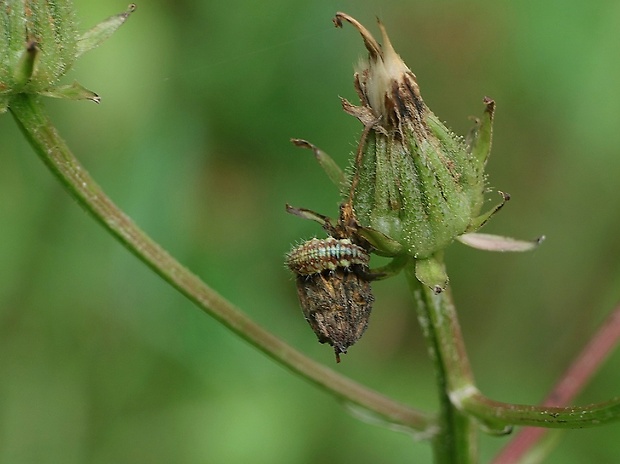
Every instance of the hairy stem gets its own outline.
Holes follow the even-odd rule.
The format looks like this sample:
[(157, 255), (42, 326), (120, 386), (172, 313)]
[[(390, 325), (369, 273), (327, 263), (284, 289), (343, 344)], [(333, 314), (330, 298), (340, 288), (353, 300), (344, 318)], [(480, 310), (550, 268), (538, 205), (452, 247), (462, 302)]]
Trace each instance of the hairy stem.
[(477, 426), (470, 417), (457, 409), (450, 396), (451, 392), (466, 390), (474, 384), (454, 306), (450, 297), (449, 289), (438, 295), (417, 280), (413, 260), (405, 269), (410, 288), (416, 301), (419, 319), (425, 335), (429, 352), (435, 367), (440, 404), (439, 432), (435, 437), (433, 444), (436, 463), (466, 464), (477, 462), (478, 449)]
[(499, 428), (503, 425), (533, 426), (538, 427), (562, 429), (569, 429), (593, 427), (616, 421), (620, 418), (620, 397), (616, 397), (606, 402), (593, 404), (586, 406), (562, 407), (533, 406), (507, 403), (492, 400), (482, 395), (478, 391), (462, 398), (460, 408), (482, 421)]
[(423, 311), (420, 317), (425, 330), (431, 331), (437, 358), (436, 363), (442, 367), (440, 374), (445, 376), (443, 382), (447, 389), (447, 395), (456, 409), (476, 420), (489, 432), (499, 434), (509, 432), (511, 426), (531, 426), (562, 429), (592, 427), (619, 420), (620, 416), (620, 397), (615, 397), (608, 401), (586, 406), (563, 407), (553, 406), (537, 406), (506, 403), (490, 399), (481, 394), (475, 386), (449, 287), (444, 292), (437, 294), (427, 287), (416, 282), (412, 269), (408, 266), (407, 271), (410, 284)]
[(480, 393), (475, 385), (449, 286), (444, 292), (437, 294), (416, 279), (414, 267), (412, 262), (404, 268), (418, 307), (419, 318), (426, 337), (431, 357), (435, 364), (441, 404), (440, 430), (435, 439), (436, 462), (465, 463), (476, 462), (476, 429), (478, 424), (491, 433), (500, 434), (509, 432), (513, 425), (530, 426), (561, 429), (591, 427), (618, 420), (620, 416), (620, 396), (604, 403), (576, 407), (562, 407), (574, 396), (581, 386), (592, 374), (597, 364), (594, 359), (602, 358), (620, 337), (620, 310), (612, 315), (605, 326), (576, 362), (545, 405), (539, 406), (512, 404), (491, 400)]
[(28, 95), (17, 95), (11, 102), (10, 109), (20, 128), (36, 152), (53, 173), (64, 185), (72, 196), (109, 232), (137, 257), (180, 292), (235, 333), (285, 367), (315, 384), (343, 401), (369, 410), (391, 423), (402, 425), (415, 430), (427, 432), (434, 429), (434, 420), (431, 416), (394, 401), (383, 395), (367, 388), (313, 361), (258, 325), (179, 263), (147, 235), (107, 197), (74, 156), (49, 120), (39, 99)]

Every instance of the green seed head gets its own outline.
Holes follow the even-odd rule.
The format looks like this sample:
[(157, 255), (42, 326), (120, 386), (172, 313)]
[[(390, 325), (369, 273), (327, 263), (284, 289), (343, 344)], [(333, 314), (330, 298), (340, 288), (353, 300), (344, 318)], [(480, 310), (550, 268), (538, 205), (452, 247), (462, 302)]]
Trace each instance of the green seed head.
[(366, 127), (352, 177), (350, 197), (360, 226), (368, 229), (369, 239), (380, 253), (391, 255), (404, 253), (419, 259), (428, 258), (447, 247), (456, 237), (477, 228), (485, 190), (484, 168), (490, 147), (493, 101), (486, 100), (487, 109), (483, 121), (478, 123), (470, 141), (456, 136), (431, 112), (422, 99), (416, 77), (394, 50), (381, 23), (382, 47), (364, 27), (348, 15), (338, 13), (335, 20), (337, 26), (341, 26), (343, 19), (356, 27), (361, 34), (369, 54), (368, 59), (355, 74), (355, 84), (361, 103), (360, 107), (343, 100), (344, 110), (359, 119)]
[(75, 25), (75, 12), (71, 0), (10, 0), (5, 2), (0, 2), (0, 113), (10, 105), (11, 96), (22, 93), (37, 94), (61, 98), (98, 100), (97, 95), (76, 83), (59, 86), (59, 82), (81, 54), (97, 46), (118, 28), (136, 7), (130, 4), (126, 12), (112, 17), (83, 34), (79, 34)]
[(74, 10), (70, 2), (61, 0), (56, 2), (40, 1), (14, 1), (2, 2), (2, 15), (0, 15), (0, 25), (2, 36), (0, 43), (1, 66), (0, 71), (0, 80), (2, 88), (40, 91), (55, 83), (71, 66), (75, 58), (78, 35), (75, 26)]

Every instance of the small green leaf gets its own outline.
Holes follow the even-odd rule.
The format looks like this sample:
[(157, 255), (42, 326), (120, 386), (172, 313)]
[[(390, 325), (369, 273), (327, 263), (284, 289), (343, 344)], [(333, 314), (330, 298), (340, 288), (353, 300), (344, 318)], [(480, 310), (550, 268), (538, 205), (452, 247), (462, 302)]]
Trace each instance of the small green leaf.
[(80, 36), (77, 43), (77, 49), (76, 58), (87, 52), (95, 48), (107, 39), (126, 21), (130, 14), (134, 12), (136, 8), (136, 4), (130, 4), (125, 12), (112, 16), (98, 24), (91, 29)]
[(415, 261), (415, 276), (422, 284), (430, 288), (437, 294), (441, 293), (448, 286), (448, 278), (443, 261), (436, 256), (425, 259)]
[(371, 269), (365, 276), (367, 280), (374, 281), (386, 279), (394, 276), (398, 274), (406, 266), (410, 258), (406, 255), (402, 254), (395, 257), (387, 264), (383, 266)]
[(346, 181), (345, 176), (343, 171), (329, 155), (314, 145), (307, 141), (302, 139), (294, 139), (296, 138), (290, 140), (296, 146), (312, 150), (317, 161), (330, 179), (337, 187), (342, 188)]
[(492, 130), (495, 102), (487, 96), (482, 100), (486, 106), (482, 119), (475, 118), (475, 124), (467, 136), (466, 140), (472, 154), (484, 166), (490, 154), (492, 142)]
[(368, 241), (375, 249), (376, 254), (383, 256), (394, 257), (403, 254), (403, 246), (399, 243), (381, 232), (369, 227), (365, 227), (359, 226), (358, 234)]
[(76, 81), (69, 85), (58, 86), (39, 92), (42, 95), (55, 98), (74, 100), (90, 100), (96, 103), (100, 103), (100, 97), (95, 93), (85, 88)]
[(471, 232), (475, 231), (479, 229), (494, 215), (504, 206), (506, 202), (510, 200), (510, 195), (504, 192), (499, 191), (498, 193), (502, 196), (502, 201), (496, 205), (490, 210), (473, 219), (467, 228), (467, 232)]

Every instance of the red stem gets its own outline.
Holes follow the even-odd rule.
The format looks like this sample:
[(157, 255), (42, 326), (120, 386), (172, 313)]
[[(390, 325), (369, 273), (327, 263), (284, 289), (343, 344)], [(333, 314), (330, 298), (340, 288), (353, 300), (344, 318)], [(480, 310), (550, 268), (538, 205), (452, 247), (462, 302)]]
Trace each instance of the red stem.
[[(580, 393), (620, 340), (620, 303), (609, 316), (574, 361), (565, 372), (558, 383), (543, 402), (543, 406), (565, 407), (569, 405), (576, 396)], [(535, 427), (524, 427), (516, 436), (501, 452), (494, 460), (492, 464), (510, 464), (517, 463), (549, 430)]]

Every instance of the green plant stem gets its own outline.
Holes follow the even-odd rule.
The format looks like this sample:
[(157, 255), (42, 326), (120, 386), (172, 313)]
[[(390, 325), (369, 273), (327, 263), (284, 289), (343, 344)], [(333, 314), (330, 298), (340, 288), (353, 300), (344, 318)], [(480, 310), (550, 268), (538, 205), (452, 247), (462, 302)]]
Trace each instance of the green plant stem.
[(10, 110), (22, 131), (36, 152), (57, 178), (62, 182), (69, 192), (96, 220), (137, 257), (180, 292), (235, 333), (290, 370), (315, 384), (344, 402), (356, 405), (373, 412), (388, 422), (427, 433), (435, 429), (434, 418), (430, 415), (413, 409), (359, 384), (308, 358), (258, 325), (179, 263), (148, 236), (110, 200), (76, 159), (47, 117), (39, 98), (26, 95), (17, 95), (11, 101)]
[[(514, 425), (554, 428), (577, 428), (597, 426), (620, 419), (620, 398), (614, 398), (608, 402), (578, 407), (531, 406), (505, 403), (492, 400), (481, 394), (476, 388), (449, 287), (438, 295), (417, 280), (413, 261), (404, 268), (407, 278), (417, 304), (418, 316), (426, 338), (431, 357), (435, 364), (441, 407), (439, 422), (440, 430), (434, 439), (436, 462), (441, 463), (476, 463), (477, 445), (476, 429), (478, 424), (491, 433), (502, 434), (510, 431), (510, 427)], [(582, 367), (579, 375), (593, 375), (589, 368), (587, 374)], [(615, 326), (612, 335), (605, 337), (617, 339)]]
[(495, 433), (506, 433), (512, 425), (552, 428), (576, 428), (591, 427), (618, 420), (620, 416), (620, 397), (616, 397), (606, 402), (583, 406), (568, 407), (534, 406), (505, 403), (489, 399), (480, 393), (476, 387), (474, 381), (449, 287), (440, 294), (436, 294), (430, 289), (416, 281), (412, 264), (406, 267), (407, 277), (419, 307), (421, 323), (425, 331), (429, 332), (430, 347), (438, 367), (439, 375), (444, 377), (439, 384), (445, 386), (447, 395), (456, 409), (477, 419), (488, 430)]
[[(433, 440), (435, 463), (469, 464), (477, 462), (478, 449), (477, 426), (470, 417), (457, 409), (450, 397), (450, 392), (463, 390), (474, 384), (454, 306), (449, 294), (449, 289), (438, 295), (417, 280), (413, 260), (405, 268), (406, 276), (415, 299), (420, 323), (423, 329), (431, 359), (435, 364), (436, 375), (440, 404), (439, 432)], [(446, 339), (452, 340), (449, 344), (444, 343)]]
[(469, 396), (463, 398), (460, 405), (463, 410), (482, 421), (498, 426), (505, 425), (531, 426), (561, 429), (569, 429), (593, 427), (616, 421), (620, 418), (620, 397), (615, 397), (611, 400), (606, 402), (593, 404), (587, 406), (561, 407), (534, 406), (505, 403), (489, 399), (477, 391)]
[[(565, 406), (571, 403), (576, 396), (583, 390), (594, 374), (609, 356), (620, 340), (620, 305), (617, 305), (613, 312), (609, 315), (601, 326), (564, 373), (559, 381), (543, 402), (543, 406)], [(493, 464), (514, 464), (521, 461), (524, 457), (534, 453), (541, 455), (550, 448), (547, 442), (554, 443), (558, 440), (552, 439), (541, 443), (548, 430), (542, 428), (526, 427), (495, 457)]]

